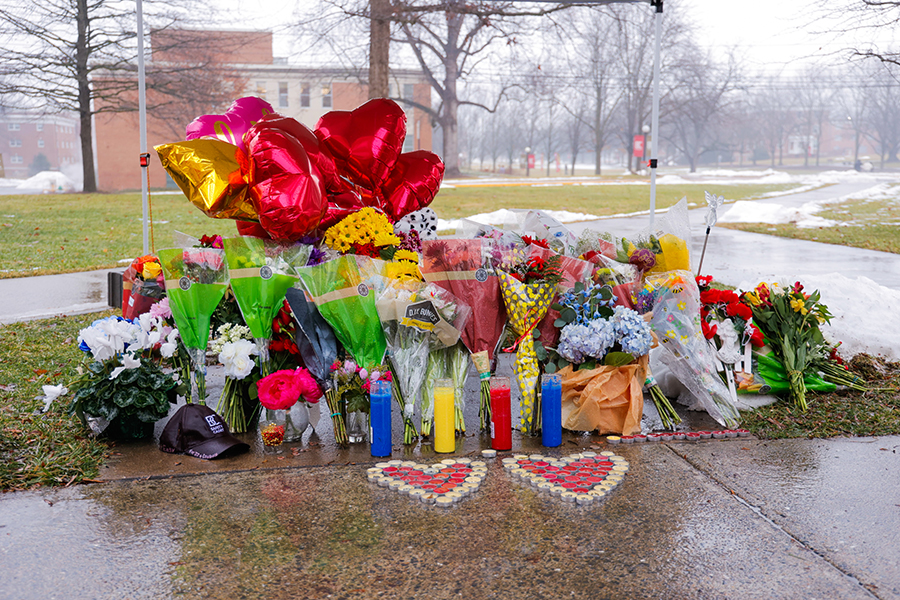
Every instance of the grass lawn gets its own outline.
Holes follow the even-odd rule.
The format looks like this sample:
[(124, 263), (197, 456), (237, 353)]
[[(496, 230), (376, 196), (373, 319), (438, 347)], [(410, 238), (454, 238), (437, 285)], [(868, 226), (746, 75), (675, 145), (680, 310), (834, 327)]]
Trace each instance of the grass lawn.
[[(13, 196), (0, 196), (0, 278), (82, 271), (123, 266), (142, 253), (141, 196), (137, 193), (120, 194)], [(459, 187), (442, 190), (432, 205), (440, 217), (447, 219), (459, 218), (504, 208), (543, 208), (604, 215), (648, 210), (649, 185), (605, 185), (534, 187)], [(207, 234), (236, 235), (233, 220), (209, 219), (180, 194), (151, 195), (154, 236), (156, 249), (173, 246), (173, 234), (178, 231), (197, 237)], [(686, 195), (689, 201), (703, 205), (703, 186), (697, 185), (658, 186), (658, 207), (668, 207)], [(728, 185), (729, 198), (748, 199), (770, 191), (791, 188), (783, 185)]]

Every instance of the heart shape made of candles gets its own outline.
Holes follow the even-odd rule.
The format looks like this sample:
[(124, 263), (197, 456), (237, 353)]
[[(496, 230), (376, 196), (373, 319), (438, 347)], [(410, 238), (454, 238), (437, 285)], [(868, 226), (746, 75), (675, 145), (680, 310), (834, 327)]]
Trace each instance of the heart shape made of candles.
[(423, 503), (444, 507), (448, 507), (477, 491), (487, 474), (487, 465), (482, 461), (463, 458), (454, 459), (445, 459), (440, 463), (428, 465), (407, 461), (394, 460), (383, 463), (377, 463), (375, 467), (368, 469), (367, 476), (371, 482)]
[(195, 118), (186, 128), (186, 139), (191, 140), (206, 137), (219, 139), (238, 147), (243, 151), (247, 151), (242, 137), (250, 128), (265, 116), (276, 113), (268, 102), (256, 97), (243, 97), (234, 101), (224, 114), (205, 115)]
[(320, 118), (316, 126), (316, 135), (333, 157), (340, 171), (354, 183), (372, 190), (380, 190), (401, 153), (406, 133), (406, 117), (401, 107), (392, 100), (381, 98), (370, 100), (351, 111), (331, 111)]
[(559, 498), (563, 501), (586, 505), (598, 503), (623, 481), (629, 467), (626, 459), (611, 452), (586, 452), (582, 454), (574, 454), (559, 458), (547, 457), (540, 455), (519, 455), (503, 459), (504, 468), (523, 484), (534, 488), (539, 492)]

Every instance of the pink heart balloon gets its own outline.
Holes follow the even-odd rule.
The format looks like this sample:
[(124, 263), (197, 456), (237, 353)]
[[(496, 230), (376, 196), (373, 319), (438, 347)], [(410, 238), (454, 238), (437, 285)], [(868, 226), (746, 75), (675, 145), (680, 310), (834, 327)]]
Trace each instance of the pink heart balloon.
[(429, 205), (439, 191), (445, 167), (444, 163), (435, 153), (419, 150), (400, 155), (382, 189), (384, 197), (383, 209), (394, 222), (406, 215)]
[(358, 185), (376, 190), (383, 185), (401, 152), (406, 132), (406, 117), (401, 107), (394, 101), (382, 98), (370, 100), (352, 111), (332, 111), (322, 116), (316, 127), (316, 134), (334, 158), (340, 173)]
[(247, 151), (243, 138), (245, 133), (265, 116), (275, 113), (273, 107), (265, 101), (256, 97), (244, 97), (235, 100), (223, 115), (206, 115), (195, 118), (186, 128), (186, 139), (190, 140), (203, 137), (217, 138), (237, 146), (243, 151)]

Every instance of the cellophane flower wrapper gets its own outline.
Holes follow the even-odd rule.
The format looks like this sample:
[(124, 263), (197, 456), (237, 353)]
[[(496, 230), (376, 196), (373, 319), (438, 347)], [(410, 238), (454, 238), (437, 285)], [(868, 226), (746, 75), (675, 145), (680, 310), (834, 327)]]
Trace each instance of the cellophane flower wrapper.
[(489, 390), (488, 385), (495, 350), (505, 326), (506, 314), (495, 269), (494, 253), (500, 251), (494, 240), (483, 238), (471, 239), (423, 240), (422, 245), (422, 257), (421, 270), (424, 279), (445, 289), (458, 298), (464, 299), (470, 306), (478, 307), (462, 330), (461, 340), (472, 355), (472, 359), (478, 371), (481, 382), (482, 399), (479, 413), (482, 430), (488, 426), (490, 418)]
[[(590, 262), (567, 256), (561, 254), (561, 271), (562, 279), (557, 286), (553, 301), (555, 301), (558, 295), (574, 288), (575, 282), (582, 283), (589, 282), (593, 268)], [(559, 311), (550, 308), (539, 324), (538, 329), (541, 333), (541, 341), (545, 347), (555, 346), (559, 336), (559, 329), (553, 324), (559, 316)], [(526, 249), (527, 260), (537, 257), (545, 260), (556, 255), (554, 251), (531, 243)]]
[(377, 311), (375, 294), (364, 282), (354, 255), (345, 255), (318, 265), (300, 268), (298, 272), (306, 290), (322, 316), (331, 326), (337, 338), (346, 350), (352, 354), (357, 364), (369, 369), (381, 363), (386, 350), (386, 343)]
[(305, 265), (311, 250), (310, 246), (301, 244), (286, 245), (250, 236), (242, 236), (222, 240), (229, 269), (231, 287), (245, 322), (250, 329), (259, 351), (260, 366), (263, 376), (269, 374), (269, 360), (268, 343), (272, 335), (272, 323), (283, 304), (286, 290), (293, 286), (299, 279), (294, 268)]
[[(471, 309), (445, 290), (437, 285), (414, 281), (389, 280), (380, 294), (376, 306), (389, 350), (390, 359), (401, 397), (396, 398), (401, 406), (405, 427), (405, 443), (411, 443), (418, 434), (412, 421), (419, 394), (425, 381), (430, 351), (455, 345), (459, 338), (460, 331), (471, 314)], [(464, 361), (467, 367), (468, 356), (466, 352)]]
[(535, 350), (532, 331), (545, 315), (556, 294), (556, 286), (549, 283), (540, 283), (524, 284), (502, 270), (498, 276), (510, 326), (518, 338), (514, 370), (521, 394), (520, 417), (520, 427), (522, 431), (534, 434), (539, 430), (540, 415), (536, 401), (537, 394), (536, 390), (541, 368)]
[(729, 391), (717, 373), (714, 355), (702, 332), (701, 325), (699, 291), (692, 273), (684, 270), (647, 277), (646, 282), (656, 288), (654, 311), (650, 324), (662, 347), (660, 359), (692, 394), (697, 402), (691, 409), (703, 408), (719, 423), (730, 428), (739, 425), (739, 412), (732, 402)]
[(208, 248), (173, 248), (160, 250), (158, 254), (165, 278), (169, 305), (181, 339), (188, 351), (194, 364), (200, 404), (205, 402), (205, 355), (210, 333), (210, 318), (224, 295), (228, 286), (228, 270), (223, 250)]

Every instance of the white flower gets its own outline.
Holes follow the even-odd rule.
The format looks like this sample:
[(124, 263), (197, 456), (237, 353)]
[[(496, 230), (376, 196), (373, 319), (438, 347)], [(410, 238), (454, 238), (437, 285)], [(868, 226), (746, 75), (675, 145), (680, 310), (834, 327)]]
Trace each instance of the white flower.
[(170, 358), (175, 354), (177, 347), (177, 340), (179, 336), (179, 332), (178, 329), (172, 329), (168, 334), (166, 338), (166, 342), (160, 346), (160, 354), (165, 358)]
[(242, 379), (248, 376), (252, 371), (255, 364), (250, 355), (258, 353), (256, 345), (248, 340), (241, 339), (234, 342), (228, 342), (223, 345), (223, 348), (219, 355), (219, 361), (225, 366), (225, 375), (237, 379)]
[(62, 385), (43, 385), (42, 390), (44, 394), (43, 398), (44, 402), (44, 406), (40, 412), (47, 412), (52, 402), (61, 396), (68, 393), (68, 389)]
[(140, 359), (135, 357), (132, 353), (123, 354), (122, 358), (123, 366), (117, 367), (111, 372), (109, 379), (112, 380), (116, 379), (121, 373), (128, 369), (132, 369), (140, 367), (141, 363)]

